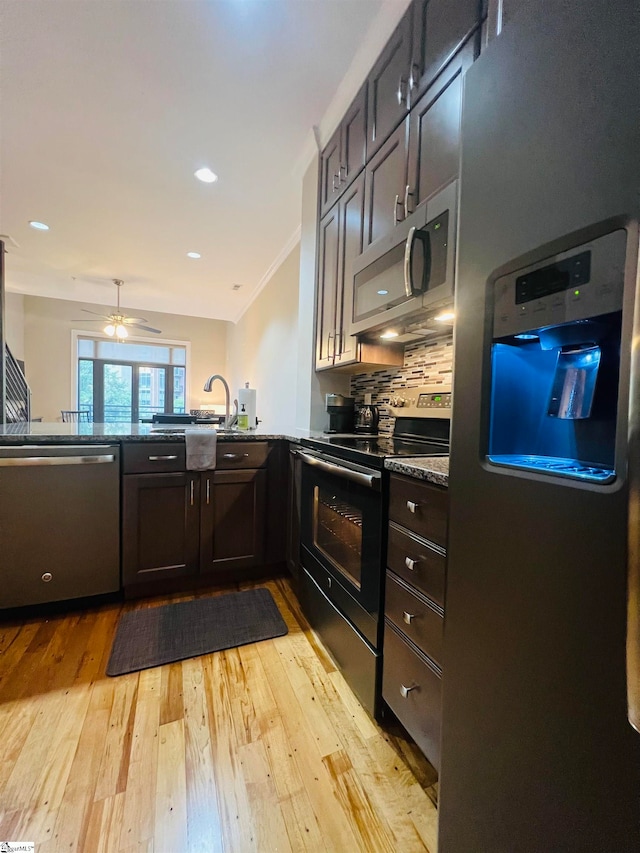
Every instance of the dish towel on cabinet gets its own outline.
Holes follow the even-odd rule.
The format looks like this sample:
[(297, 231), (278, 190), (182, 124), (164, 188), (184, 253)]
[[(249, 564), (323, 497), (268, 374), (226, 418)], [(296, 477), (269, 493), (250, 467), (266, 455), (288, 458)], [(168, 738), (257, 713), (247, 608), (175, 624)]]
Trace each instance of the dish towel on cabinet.
[(186, 458), (186, 466), (187, 470), (196, 471), (204, 471), (216, 468), (216, 451), (217, 433), (215, 429), (187, 430), (185, 432)]

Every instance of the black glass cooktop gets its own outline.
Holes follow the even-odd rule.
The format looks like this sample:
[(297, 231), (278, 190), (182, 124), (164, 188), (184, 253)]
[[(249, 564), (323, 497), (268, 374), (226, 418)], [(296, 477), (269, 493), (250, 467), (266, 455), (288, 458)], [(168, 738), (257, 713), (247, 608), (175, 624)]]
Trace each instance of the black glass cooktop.
[(302, 439), (300, 443), (304, 446), (344, 459), (374, 467), (383, 468), (385, 458), (394, 457), (437, 456), (448, 455), (449, 449), (448, 444), (432, 442), (420, 439), (399, 438), (390, 436), (367, 436), (327, 435), (319, 438)]

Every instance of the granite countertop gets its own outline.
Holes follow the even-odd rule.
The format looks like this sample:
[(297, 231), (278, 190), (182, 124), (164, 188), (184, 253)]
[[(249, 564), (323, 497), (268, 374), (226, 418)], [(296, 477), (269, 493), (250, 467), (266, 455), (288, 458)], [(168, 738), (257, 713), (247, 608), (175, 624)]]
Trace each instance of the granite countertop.
[(390, 471), (430, 482), (438, 485), (447, 487), (449, 478), (449, 456), (437, 456), (432, 457), (409, 457), (385, 459), (385, 468)]
[[(208, 425), (158, 425), (134, 423), (85, 423), (33, 422), (29, 424), (8, 424), (0, 427), (0, 446), (31, 444), (103, 444), (107, 442), (143, 442), (184, 441), (184, 429), (206, 431), (216, 428)], [(255, 430), (232, 432), (228, 433), (218, 430), (218, 441), (295, 440), (312, 435), (309, 430), (299, 430), (289, 427), (273, 429), (259, 427)]]

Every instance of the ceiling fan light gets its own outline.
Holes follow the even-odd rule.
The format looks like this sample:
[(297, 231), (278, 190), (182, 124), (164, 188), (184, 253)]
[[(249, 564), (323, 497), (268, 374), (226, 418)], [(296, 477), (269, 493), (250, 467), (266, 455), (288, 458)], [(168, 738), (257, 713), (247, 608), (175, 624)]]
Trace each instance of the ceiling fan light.
[(128, 331), (124, 325), (121, 323), (115, 327), (115, 333), (118, 338), (123, 339), (128, 337)]
[(116, 328), (111, 322), (104, 327), (104, 333), (111, 337), (113, 337), (116, 331)]

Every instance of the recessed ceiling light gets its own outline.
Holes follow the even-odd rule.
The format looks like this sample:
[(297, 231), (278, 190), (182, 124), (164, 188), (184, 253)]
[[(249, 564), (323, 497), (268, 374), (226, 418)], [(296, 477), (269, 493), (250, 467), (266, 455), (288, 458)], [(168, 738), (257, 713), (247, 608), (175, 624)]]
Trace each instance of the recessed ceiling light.
[(42, 222), (33, 220), (29, 221), (29, 225), (33, 228), (37, 230), (44, 231), (49, 231), (49, 226)]
[(388, 290), (384, 289), (380, 289), (382, 290), (378, 290), (377, 293), (379, 295), (388, 295)]
[(207, 167), (203, 167), (195, 171), (194, 176), (199, 180), (206, 183), (213, 183), (217, 181), (218, 177), (211, 169)]
[(398, 337), (399, 333), (395, 331), (390, 330), (381, 334), (380, 337), (382, 339), (389, 339), (393, 338)]
[(201, 254), (197, 252), (187, 252), (187, 257), (191, 258), (192, 259), (197, 259), (201, 258)]

